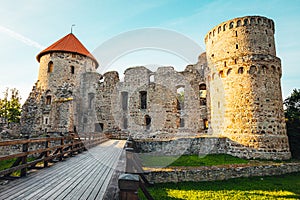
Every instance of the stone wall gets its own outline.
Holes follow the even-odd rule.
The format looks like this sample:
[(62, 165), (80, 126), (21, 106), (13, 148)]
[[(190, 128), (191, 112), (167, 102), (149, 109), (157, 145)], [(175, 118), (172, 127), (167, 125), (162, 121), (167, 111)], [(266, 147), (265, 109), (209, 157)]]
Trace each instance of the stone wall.
[[(205, 65), (196, 63), (195, 65), (188, 65), (184, 71), (178, 72), (172, 67), (160, 67), (153, 72), (142, 66), (130, 68), (125, 71), (124, 82), (117, 83), (115, 90), (110, 94), (117, 98), (107, 97), (111, 99), (111, 102), (105, 102), (104, 106), (108, 103), (111, 107), (114, 119), (116, 124), (121, 130), (130, 132), (133, 137), (138, 138), (142, 138), (149, 133), (159, 132), (172, 133), (184, 132), (189, 133), (193, 133), (204, 132), (205, 129), (204, 120), (207, 120), (205, 98), (200, 100), (200, 84), (203, 84), (205, 89), (205, 82), (204, 73)], [(178, 93), (184, 93), (182, 99), (179, 99)], [(146, 98), (143, 105), (142, 98)]]
[(140, 153), (150, 153), (156, 155), (189, 155), (194, 154), (198, 155), (217, 154), (222, 154), (227, 153), (227, 146), (228, 144), (226, 138), (205, 137), (195, 138), (180, 138), (182, 137), (176, 139), (168, 140), (161, 138), (150, 140), (138, 141), (140, 140), (135, 140), (136, 151)]
[(210, 181), (225, 180), (235, 178), (245, 177), (262, 176), (270, 176), (279, 175), (296, 172), (300, 172), (300, 163), (277, 163), (275, 164), (269, 164), (253, 166), (249, 165), (234, 165), (222, 166), (204, 167), (200, 167), (192, 169), (170, 169), (166, 170), (156, 171), (149, 172), (149, 174), (145, 175), (148, 181), (156, 183), (162, 183), (173, 182), (173, 183), (189, 181), (195, 182), (206, 181)]
[[(184, 71), (178, 72), (171, 66), (159, 67), (156, 71), (152, 71), (142, 66), (128, 68), (125, 72), (124, 82), (120, 81), (118, 73), (113, 71), (101, 75), (96, 72), (97, 64), (95, 60), (77, 53), (67, 52), (51, 52), (41, 55), (38, 80), (24, 105), (21, 120), (23, 133), (37, 134), (41, 132), (71, 132), (76, 129), (83, 132), (103, 131), (111, 137), (125, 137), (129, 135), (136, 139), (174, 140), (180, 138), (195, 138), (188, 141), (184, 139), (180, 142), (192, 150), (187, 152), (201, 152), (203, 147), (202, 143), (207, 136), (220, 139), (205, 139), (205, 141), (219, 141), (220, 148), (211, 151), (223, 152), (240, 157), (251, 158), (276, 159), (290, 159), (290, 154), (284, 119), (280, 79), (282, 74), (281, 61), (276, 55), (274, 36), (275, 30), (273, 21), (267, 18), (258, 16), (251, 16), (233, 19), (222, 23), (208, 32), (205, 38), (207, 52), (200, 55), (196, 64), (188, 65)], [(171, 153), (176, 152), (177, 147), (172, 150), (174, 142), (169, 144), (165, 143), (160, 147), (158, 143), (155, 148), (164, 148)], [(145, 149), (151, 149), (150, 144), (145, 144)]]

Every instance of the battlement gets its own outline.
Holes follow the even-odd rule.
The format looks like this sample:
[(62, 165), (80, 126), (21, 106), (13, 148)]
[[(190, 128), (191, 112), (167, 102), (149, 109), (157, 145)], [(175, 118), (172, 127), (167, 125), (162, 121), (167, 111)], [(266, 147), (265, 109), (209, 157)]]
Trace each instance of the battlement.
[(232, 58), (237, 59), (246, 55), (256, 54), (276, 56), (276, 52), (274, 36), (274, 22), (268, 18), (256, 16), (248, 16), (250, 17), (237, 18), (222, 23), (209, 31), (206, 36), (205, 41), (206, 42), (207, 58), (208, 62), (215, 62), (220, 60), (224, 60)]
[(259, 16), (247, 16), (243, 17), (235, 18), (234, 19), (226, 21), (218, 25), (213, 28), (206, 34), (205, 39), (205, 43), (209, 42), (209, 40), (214, 39), (214, 37), (220, 34), (226, 33), (228, 30), (235, 29), (241, 27), (250, 27), (259, 26), (268, 30), (273, 34), (275, 33), (274, 21), (265, 17)]

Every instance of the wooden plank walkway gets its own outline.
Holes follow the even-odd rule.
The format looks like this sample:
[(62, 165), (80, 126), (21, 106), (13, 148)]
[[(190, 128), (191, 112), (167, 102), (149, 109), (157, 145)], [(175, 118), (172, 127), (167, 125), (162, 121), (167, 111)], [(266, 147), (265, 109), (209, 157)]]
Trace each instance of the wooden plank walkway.
[(23, 199), (72, 199), (102, 199), (121, 154), (126, 141), (110, 140), (74, 157), (70, 158), (65, 161), (56, 163), (56, 164), (48, 168), (43, 169), (28, 175), (29, 176), (12, 181), (8, 184), (0, 187), (0, 199)]

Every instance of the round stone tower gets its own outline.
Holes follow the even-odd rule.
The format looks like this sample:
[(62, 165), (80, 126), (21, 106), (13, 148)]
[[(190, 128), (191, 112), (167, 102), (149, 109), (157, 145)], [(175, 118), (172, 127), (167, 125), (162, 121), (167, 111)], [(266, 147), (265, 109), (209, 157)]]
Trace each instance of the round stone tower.
[(280, 80), (282, 74), (281, 61), (276, 55), (274, 36), (275, 31), (274, 26), (274, 22), (270, 19), (259, 16), (248, 16), (246, 17), (236, 18), (222, 23), (210, 30), (205, 37), (206, 48), (208, 67), (207, 73), (208, 89), (210, 93), (209, 105), (210, 125), (209, 131), (214, 134), (227, 137), (229, 141), (229, 153), (242, 157), (254, 158), (277, 159), (290, 159), (290, 153), (286, 132)]
[(98, 62), (96, 60), (92, 55), (82, 44), (75, 36), (74, 34), (70, 33), (53, 44), (41, 52), (37, 55), (37, 59), (40, 64), (38, 79), (38, 86), (43, 90), (52, 90), (66, 82), (73, 85), (77, 85), (80, 81), (81, 75), (86, 72), (95, 72), (98, 66)]
[[(78, 111), (84, 107), (81, 102), (90, 102), (93, 100), (86, 100), (88, 95), (92, 97), (95, 92), (93, 87), (88, 87), (91, 80), (86, 80), (86, 74), (97, 74), (96, 70), (98, 66), (98, 62), (74, 35), (70, 33), (39, 53), (36, 58), (40, 64), (38, 78), (38, 80), (24, 106), (21, 121), (23, 125), (25, 133), (33, 133), (38, 134), (46, 132), (58, 133), (58, 132), (62, 133), (72, 132), (78, 129), (78, 124), (87, 123), (88, 118), (86, 113), (78, 117)], [(95, 79), (95, 84), (97, 83), (97, 79)], [(86, 88), (81, 87), (86, 86)]]

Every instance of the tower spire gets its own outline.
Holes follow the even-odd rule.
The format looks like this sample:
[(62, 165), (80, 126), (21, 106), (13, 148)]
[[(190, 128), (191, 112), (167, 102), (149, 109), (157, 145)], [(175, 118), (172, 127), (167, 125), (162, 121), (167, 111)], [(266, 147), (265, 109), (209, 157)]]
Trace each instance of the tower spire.
[(72, 24), (71, 27), (71, 33), (72, 35), (73, 26), (75, 26), (75, 24)]

